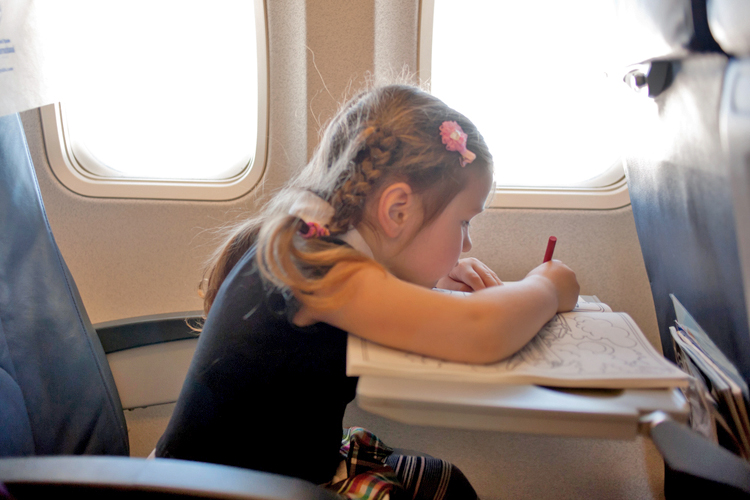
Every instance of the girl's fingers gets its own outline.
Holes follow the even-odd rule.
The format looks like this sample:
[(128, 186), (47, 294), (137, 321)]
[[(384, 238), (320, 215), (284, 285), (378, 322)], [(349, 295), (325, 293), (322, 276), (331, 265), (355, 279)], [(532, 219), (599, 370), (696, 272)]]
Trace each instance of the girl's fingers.
[(435, 286), (442, 289), (459, 291), (466, 292), (470, 292), (474, 290), (464, 283), (453, 279), (449, 276), (440, 279)]
[(499, 278), (494, 271), (493, 271), (488, 267), (482, 263), (482, 270), (485, 272), (480, 274), (486, 287), (494, 286), (498, 286), (503, 284)]
[(472, 291), (480, 290), (488, 287), (502, 285), (502, 282), (492, 270), (480, 261), (474, 258), (461, 259), (451, 271), (449, 275), (451, 279), (464, 284)]
[(472, 268), (459, 265), (455, 267), (449, 276), (454, 279), (462, 282), (467, 285), (470, 289), (474, 291), (486, 288), (486, 286), (483, 280), (477, 272)]

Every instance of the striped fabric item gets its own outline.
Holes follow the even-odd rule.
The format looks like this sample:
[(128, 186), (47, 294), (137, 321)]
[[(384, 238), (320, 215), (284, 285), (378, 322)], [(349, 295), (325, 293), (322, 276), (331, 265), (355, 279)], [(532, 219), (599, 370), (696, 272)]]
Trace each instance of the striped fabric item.
[(347, 499), (366, 500), (468, 500), (477, 499), (476, 493), (461, 471), (446, 461), (430, 457), (397, 455), (372, 433), (360, 427), (344, 429), (340, 451), (343, 461), (336, 476), (332, 482), (323, 486)]
[(393, 483), (392, 471), (381, 473), (374, 471), (370, 471), (344, 480), (335, 484), (336, 488), (329, 487), (346, 499), (367, 500), (389, 500), (403, 497), (395, 493), (394, 489), (401, 489), (397, 482)]
[(392, 500), (401, 497), (394, 492), (401, 489), (400, 483), (393, 469), (385, 464), (386, 458), (392, 454), (392, 450), (370, 432), (360, 427), (352, 427), (343, 430), (342, 441), (340, 452), (345, 465), (345, 478), (338, 481), (339, 472), (333, 483), (325, 486), (348, 499), (365, 500)]
[[(402, 485), (405, 491), (414, 493), (409, 498), (442, 500), (446, 498), (447, 491), (455, 468), (450, 463), (440, 459), (429, 457), (397, 455), (391, 455), (386, 461), (387, 465), (391, 467), (402, 481)], [(461, 498), (473, 498), (470, 496)]]

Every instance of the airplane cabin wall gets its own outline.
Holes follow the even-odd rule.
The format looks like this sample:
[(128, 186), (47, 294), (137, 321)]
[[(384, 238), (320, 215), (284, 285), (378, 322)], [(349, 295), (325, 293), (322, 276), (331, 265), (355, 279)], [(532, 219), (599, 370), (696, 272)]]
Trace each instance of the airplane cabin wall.
[[(253, 212), (261, 200), (280, 186), (308, 158), (318, 139), (318, 131), (342, 100), (372, 75), (382, 80), (403, 70), (417, 72), (419, 0), (396, 2), (384, 0), (267, 1), (270, 103), (268, 157), (262, 186), (240, 199), (220, 202), (86, 198), (70, 191), (57, 181), (48, 164), (38, 111), (26, 111), (22, 116), (52, 229), (94, 323), (142, 315), (202, 309), (196, 290), (202, 275), (203, 264), (217, 244), (217, 229)], [(457, 462), (485, 498), (577, 498), (586, 493), (599, 498), (662, 498), (663, 464), (651, 443), (640, 439), (632, 442), (563, 438), (425, 428), (398, 424), (370, 415), (352, 406), (346, 422), (367, 425), (395, 446), (415, 448)], [(629, 312), (658, 349), (660, 345), (653, 303), (630, 207), (613, 210), (567, 210), (491, 209), (475, 219), (472, 230), (474, 248), (470, 254), (484, 260), (504, 280), (519, 280), (542, 260), (546, 239), (553, 234), (559, 238), (555, 256), (577, 270), (582, 294), (596, 294), (615, 309)], [(165, 424), (171, 407), (128, 411), (134, 455), (148, 453)]]

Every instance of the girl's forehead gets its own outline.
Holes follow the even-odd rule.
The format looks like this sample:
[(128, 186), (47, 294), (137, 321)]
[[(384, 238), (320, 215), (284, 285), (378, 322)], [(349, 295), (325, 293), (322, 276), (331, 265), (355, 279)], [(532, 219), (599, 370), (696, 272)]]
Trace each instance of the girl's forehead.
[(494, 190), (494, 185), (492, 173), (485, 171), (476, 171), (471, 174), (465, 187), (456, 197), (453, 201), (463, 209), (469, 210), (476, 213), (482, 212), (487, 204)]
[(484, 206), (488, 204), (495, 187), (494, 172), (491, 164), (487, 169), (475, 172), (470, 178), (467, 188), (476, 182), (476, 188), (479, 193), (486, 193), (482, 197), (482, 205)]

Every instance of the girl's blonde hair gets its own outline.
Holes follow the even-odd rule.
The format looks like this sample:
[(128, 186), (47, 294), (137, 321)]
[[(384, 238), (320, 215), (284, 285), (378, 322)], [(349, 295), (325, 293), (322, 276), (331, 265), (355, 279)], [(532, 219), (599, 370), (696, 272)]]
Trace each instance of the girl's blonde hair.
[[(253, 244), (257, 245), (257, 263), (265, 280), (280, 288), (288, 288), (299, 292), (307, 304), (320, 308), (335, 307), (342, 298), (342, 292), (326, 299), (315, 295), (316, 291), (342, 282), (362, 266), (374, 263), (352, 247), (321, 239), (302, 239), (298, 234), (300, 219), (287, 212), (303, 190), (311, 191), (330, 203), (335, 211), (328, 227), (333, 238), (366, 221), (364, 211), (367, 199), (391, 182), (403, 181), (409, 184), (414, 192), (421, 195), (424, 227), (433, 221), (466, 185), (472, 172), (491, 171), (492, 158), (484, 140), (471, 121), (430, 94), (408, 85), (390, 85), (364, 91), (347, 102), (329, 123), (308, 165), (266, 204), (258, 215), (235, 228), (217, 252), (207, 271), (203, 282), (204, 310), (207, 314), (223, 281), (236, 263)], [(476, 154), (476, 159), (465, 167), (460, 167), (460, 154), (447, 150), (442, 143), (439, 127), (445, 121), (456, 121), (468, 136), (466, 148)], [(343, 261), (361, 264), (335, 268), (335, 264)]]

